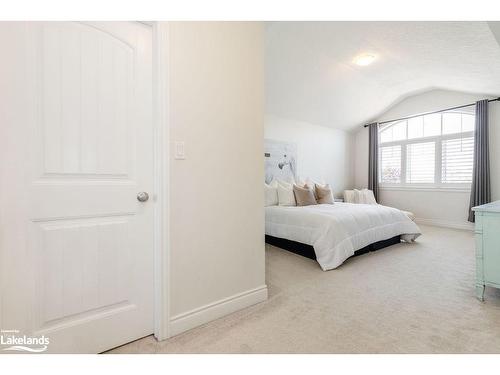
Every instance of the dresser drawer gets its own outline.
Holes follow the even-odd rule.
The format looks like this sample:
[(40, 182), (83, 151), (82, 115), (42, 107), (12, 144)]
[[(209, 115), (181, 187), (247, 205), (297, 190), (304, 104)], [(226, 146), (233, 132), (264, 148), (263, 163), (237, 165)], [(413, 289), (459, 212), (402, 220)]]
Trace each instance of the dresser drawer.
[(482, 218), (482, 245), (483, 269), (484, 279), (486, 283), (500, 284), (500, 216), (488, 214), (484, 214)]

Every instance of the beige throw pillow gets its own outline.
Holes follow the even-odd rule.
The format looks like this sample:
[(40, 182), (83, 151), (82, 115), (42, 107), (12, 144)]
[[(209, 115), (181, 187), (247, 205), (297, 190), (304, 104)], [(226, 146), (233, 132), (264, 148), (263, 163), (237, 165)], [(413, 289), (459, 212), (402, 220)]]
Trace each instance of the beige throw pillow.
[(299, 187), (311, 190), (313, 193), (315, 200), (317, 201), (318, 198), (316, 192), (315, 188), (315, 184), (309, 182), (302, 185), (298, 184), (297, 184)]
[(294, 184), (293, 189), (297, 206), (302, 206), (313, 205), (317, 204), (314, 194), (314, 190), (310, 188), (306, 186), (307, 187), (302, 187), (295, 185)]
[(332, 191), (329, 185), (330, 184), (327, 184), (323, 186), (317, 184), (316, 183), (315, 188), (317, 203), (320, 204), (334, 204), (333, 192)]
[(308, 187), (312, 189), (314, 193), (316, 200), (318, 200), (318, 197), (316, 192), (315, 185), (319, 185), (322, 186), (326, 185), (323, 180), (314, 180), (308, 177), (306, 180), (306, 182), (304, 184), (305, 187)]

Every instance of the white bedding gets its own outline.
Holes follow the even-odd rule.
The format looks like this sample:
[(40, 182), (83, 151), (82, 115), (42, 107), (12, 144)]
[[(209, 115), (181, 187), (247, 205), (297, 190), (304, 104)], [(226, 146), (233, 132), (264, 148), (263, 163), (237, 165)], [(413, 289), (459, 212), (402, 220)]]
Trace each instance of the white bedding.
[(375, 242), (386, 240), (401, 234), (404, 241), (412, 241), (421, 234), (419, 227), (401, 211), (397, 209), (380, 205), (341, 203), (295, 207), (271, 206), (265, 207), (266, 235), (282, 238), (314, 246), (318, 263), (324, 271), (336, 268), (340, 265), (356, 251)]

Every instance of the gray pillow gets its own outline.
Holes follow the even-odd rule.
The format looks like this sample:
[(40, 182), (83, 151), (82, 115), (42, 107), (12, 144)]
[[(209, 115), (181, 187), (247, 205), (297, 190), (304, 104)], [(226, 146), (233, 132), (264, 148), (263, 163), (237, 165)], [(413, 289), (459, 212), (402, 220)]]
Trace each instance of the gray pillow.
[(334, 204), (334, 200), (332, 191), (329, 185), (321, 186), (317, 184), (315, 186), (315, 190), (318, 204)]
[(316, 205), (317, 203), (315, 198), (314, 191), (313, 189), (306, 186), (305, 187), (301, 187), (294, 184), (293, 189), (297, 205), (298, 206)]

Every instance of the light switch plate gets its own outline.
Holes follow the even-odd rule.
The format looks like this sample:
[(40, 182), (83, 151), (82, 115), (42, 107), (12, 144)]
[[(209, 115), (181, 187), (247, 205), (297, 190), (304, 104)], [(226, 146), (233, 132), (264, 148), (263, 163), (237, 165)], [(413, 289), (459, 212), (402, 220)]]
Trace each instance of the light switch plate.
[(174, 158), (178, 160), (184, 160), (185, 158), (185, 143), (182, 141), (176, 141), (175, 143)]

